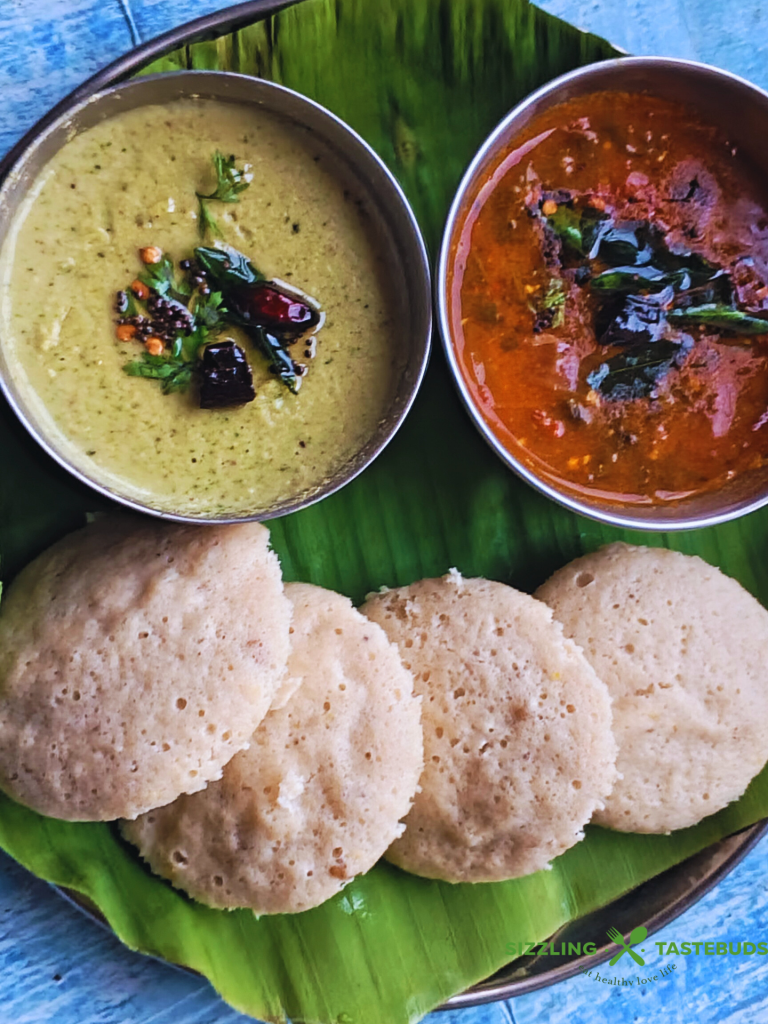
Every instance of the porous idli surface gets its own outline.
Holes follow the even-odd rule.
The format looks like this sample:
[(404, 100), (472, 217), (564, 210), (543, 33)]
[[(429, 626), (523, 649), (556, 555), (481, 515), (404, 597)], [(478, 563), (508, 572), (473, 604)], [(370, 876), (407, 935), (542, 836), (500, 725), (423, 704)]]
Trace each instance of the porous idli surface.
[(546, 605), (503, 584), (482, 579), (464, 579), (455, 571), (440, 579), (430, 579), (369, 597), (361, 610), (385, 630), (414, 674), (416, 692), (422, 695), (426, 768), (403, 835), (388, 849), (387, 858), (409, 872), (454, 882), (499, 880), (535, 872), (583, 837), (583, 827), (610, 790), (616, 773), (609, 693), (575, 644), (565, 637)]
[(134, 816), (220, 777), (223, 766), (245, 746), (273, 701), (287, 662), (291, 605), (284, 595), (279, 562), (268, 546), (268, 530), (259, 524), (202, 527), (139, 522), (122, 516), (106, 518), (68, 536), (40, 556), (17, 577), (0, 603), (0, 787), (16, 800), (48, 816), (72, 820), (108, 820)]
[(384, 632), (357, 612), (347, 598), (310, 584), (288, 584), (285, 589), (294, 606), (288, 673), (296, 687), (283, 707), (270, 711), (253, 736), (250, 748), (229, 762), (222, 779), (201, 792), (123, 824), (124, 836), (136, 845), (153, 870), (201, 902), (218, 908), (247, 907), (264, 914), (302, 911), (326, 901), (355, 876), (370, 869), (404, 828), (400, 821), (409, 810), (423, 764), (419, 700), (412, 695), (413, 681)]
[(566, 565), (538, 590), (536, 595), (549, 604), (569, 635), (575, 639), (611, 692), (621, 778), (594, 821), (615, 829), (638, 832), (665, 832), (689, 826), (738, 798), (768, 758), (768, 613), (741, 585), (701, 559), (664, 549), (615, 543)]

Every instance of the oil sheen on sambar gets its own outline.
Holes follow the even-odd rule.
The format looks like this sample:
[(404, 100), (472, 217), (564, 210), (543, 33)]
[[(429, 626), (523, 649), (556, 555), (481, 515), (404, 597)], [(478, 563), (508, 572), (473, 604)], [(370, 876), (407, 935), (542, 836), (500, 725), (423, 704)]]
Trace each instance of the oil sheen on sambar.
[(665, 380), (654, 397), (621, 402), (601, 401), (586, 379), (606, 358), (595, 338), (594, 313), (587, 290), (571, 286), (566, 295), (564, 323), (535, 334), (532, 311), (552, 279), (526, 201), (533, 188), (583, 190), (614, 207), (619, 217), (644, 219), (670, 231), (670, 237), (725, 267), (757, 315), (768, 308), (768, 218), (757, 188), (735, 146), (684, 107), (643, 95), (600, 93), (574, 99), (540, 115), (495, 160), (466, 201), (455, 235), (448, 285), (452, 331), (462, 374), (478, 408), (501, 444), (553, 485), (600, 500), (648, 504), (673, 502), (718, 487), (735, 476), (764, 465), (768, 456), (768, 345), (766, 337), (725, 340), (699, 333), (692, 355)]

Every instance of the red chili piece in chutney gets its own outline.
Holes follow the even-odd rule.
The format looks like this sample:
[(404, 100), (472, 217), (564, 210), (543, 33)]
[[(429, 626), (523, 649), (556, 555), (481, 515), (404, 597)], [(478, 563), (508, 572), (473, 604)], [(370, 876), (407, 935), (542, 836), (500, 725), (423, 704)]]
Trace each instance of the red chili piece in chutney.
[[(642, 398), (609, 399), (589, 385), (587, 377), (622, 348), (600, 344), (595, 334), (596, 295), (567, 265), (553, 272), (552, 244), (539, 213), (548, 195), (571, 194), (620, 225), (629, 221), (649, 225), (671, 253), (687, 250), (721, 267), (730, 278), (735, 306), (751, 315), (768, 316), (768, 225), (763, 192), (727, 139), (685, 107), (645, 95), (600, 92), (566, 102), (540, 115), (500, 154), (467, 200), (456, 225), (448, 279), (449, 312), (458, 362), (467, 385), (485, 420), (504, 447), (553, 484), (604, 502), (660, 504), (716, 488), (738, 475), (768, 463), (768, 334), (745, 337), (707, 327), (686, 327), (690, 347)], [(555, 283), (565, 300), (551, 314), (540, 316)]]
[(288, 294), (269, 284), (258, 283), (237, 289), (233, 297), (238, 311), (254, 323), (285, 334), (299, 334), (316, 325), (319, 320), (319, 315), (315, 309), (292, 295)]

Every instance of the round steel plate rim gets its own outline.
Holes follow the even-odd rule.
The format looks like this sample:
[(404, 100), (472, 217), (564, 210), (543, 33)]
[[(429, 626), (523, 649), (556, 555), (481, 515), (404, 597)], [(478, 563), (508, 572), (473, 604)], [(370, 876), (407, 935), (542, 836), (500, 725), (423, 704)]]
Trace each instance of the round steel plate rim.
[(471, 395), (458, 361), (452, 339), (448, 311), (447, 280), (450, 255), (450, 244), (465, 197), (472, 180), (510, 124), (539, 102), (574, 81), (581, 81), (623, 68), (684, 69), (718, 76), (759, 95), (768, 103), (768, 92), (740, 76), (703, 62), (684, 59), (646, 56), (638, 57), (626, 56), (595, 62), (575, 69), (552, 80), (528, 95), (505, 115), (481, 144), (461, 179), (451, 204), (441, 240), (434, 283), (434, 297), (441, 343), (459, 396), (474, 425), (485, 441), (502, 461), (528, 484), (551, 500), (580, 515), (610, 525), (647, 532), (678, 532), (719, 525), (756, 511), (768, 505), (768, 493), (752, 500), (742, 506), (703, 516), (680, 520), (635, 518), (631, 513), (622, 513), (589, 505), (580, 499), (549, 484), (507, 450), (483, 418)]
[[(167, 521), (204, 525), (214, 523), (218, 525), (235, 524), (254, 520), (265, 521), (306, 508), (334, 494), (353, 480), (377, 458), (398, 432), (412, 407), (424, 377), (429, 359), (433, 326), (431, 268), (423, 237), (414, 213), (397, 179), (368, 142), (333, 112), (310, 98), (279, 83), (239, 73), (210, 70), (179, 70), (148, 75), (115, 84), (78, 98), (73, 94), (59, 106), (57, 116), (43, 118), (13, 152), (14, 158), (4, 169), (0, 165), (0, 218), (3, 213), (3, 198), (23, 169), (25, 162), (54, 134), (62, 131), (83, 112), (126, 92), (147, 90), (156, 82), (190, 84), (185, 93), (198, 96), (207, 83), (244, 83), (255, 92), (253, 103), (264, 104), (258, 93), (279, 97), (313, 113), (318, 120), (332, 126), (354, 150), (354, 162), (346, 151), (342, 156), (360, 179), (369, 176), (372, 165), (382, 177), (392, 194), (383, 197), (379, 187), (375, 193), (381, 215), (390, 223), (391, 207), (395, 204), (404, 215), (413, 265), (410, 269), (419, 275), (410, 282), (414, 322), (412, 334), (417, 366), (406, 369), (401, 380), (408, 380), (407, 397), (400, 396), (380, 422), (387, 425), (378, 437), (381, 426), (350, 462), (352, 467), (336, 473), (313, 493), (303, 495), (262, 512), (244, 515), (201, 516), (160, 509), (138, 498), (117, 491), (113, 487), (90, 476), (63, 452), (58, 450), (40, 425), (35, 423), (0, 366), (0, 391), (30, 436), (60, 466), (84, 485), (130, 509)], [(402, 227), (392, 234), (402, 252)], [(327, 145), (329, 139), (318, 133)]]
[(295, 5), (301, 0), (246, 0), (244, 2), (184, 23), (136, 46), (93, 74), (59, 101), (30, 128), (23, 135), (0, 160), (0, 182), (21, 153), (37, 135), (60, 116), (62, 112), (97, 92), (119, 84), (148, 64), (180, 46), (220, 35)]
[[(495, 982), (483, 981), (451, 997), (435, 1009), (435, 1012), (467, 1008), (517, 997), (569, 979), (589, 967), (599, 966), (611, 957), (616, 948), (608, 943), (594, 954), (580, 957), (569, 963), (540, 975)], [(716, 842), (666, 870), (671, 871), (682, 869), (689, 861), (731, 840), (740, 839), (737, 847), (715, 870), (691, 886), (690, 890), (668, 907), (638, 923), (647, 926), (649, 936), (677, 919), (708, 893), (748, 855), (768, 832), (768, 818)], [(100, 910), (89, 898), (66, 886), (50, 883), (56, 892), (91, 920), (114, 935), (114, 931)], [(141, 953), (171, 967), (198, 976), (198, 971), (150, 953)], [(653, 877), (641, 884), (647, 885), (653, 882)], [(621, 898), (631, 895), (630, 891)]]
[[(615, 951), (615, 944), (608, 943), (594, 954), (580, 957), (561, 967), (556, 967), (541, 975), (494, 983), (492, 988), (487, 982), (482, 982), (450, 998), (437, 1009), (442, 1011), (474, 1006), (524, 995), (574, 977), (589, 968), (598, 966), (608, 960)], [(714, 846), (733, 838), (744, 837), (736, 849), (709, 875), (692, 886), (689, 892), (670, 906), (637, 923), (646, 926), (650, 936), (677, 919), (716, 887), (756, 846), (768, 833), (768, 818), (718, 841)], [(687, 860), (670, 867), (668, 871), (684, 867)], [(695, 857), (704, 853), (713, 847), (704, 847)], [(641, 884), (645, 885), (653, 882), (653, 877)]]
[[(98, 71), (60, 101), (23, 136), (0, 161), (0, 183), (31, 139), (59, 117), (62, 111), (94, 93), (119, 83), (148, 64), (182, 45), (227, 32), (292, 6), (300, 0), (248, 0), (242, 3), (188, 22), (141, 44)], [(570, 976), (556, 971), (535, 979), (524, 979), (509, 983), (500, 983), (480, 989), (476, 985), (450, 998), (439, 1009), (453, 1009), (484, 1004), (541, 988)], [(718, 883), (757, 843), (768, 830), (767, 820), (756, 831), (714, 874), (711, 883), (694, 890), (687, 900), (675, 905), (665, 923), (675, 919)], [(55, 887), (60, 894), (98, 923), (99, 919), (94, 913), (72, 898), (71, 893), (62, 887)], [(720, 72), (740, 82), (745, 80), (729, 73)], [(642, 58), (621, 57), (615, 61), (629, 61)], [(709, 67), (692, 61), (674, 61), (705, 67)], [(112, 935), (112, 929), (104, 923)]]

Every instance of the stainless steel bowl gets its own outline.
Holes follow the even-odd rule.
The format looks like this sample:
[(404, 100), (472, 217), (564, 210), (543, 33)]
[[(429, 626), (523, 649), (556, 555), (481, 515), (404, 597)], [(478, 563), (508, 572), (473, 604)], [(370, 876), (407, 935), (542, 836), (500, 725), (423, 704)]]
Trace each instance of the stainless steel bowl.
[(232, 73), (186, 71), (140, 78), (105, 90), (60, 108), (55, 119), (46, 118), (43, 128), (27, 140), (0, 188), (0, 250), (4, 244), (15, 214), (46, 163), (73, 136), (116, 114), (151, 104), (162, 104), (189, 97), (210, 99), (263, 109), (307, 130), (330, 155), (345, 178), (355, 180), (381, 238), (394, 295), (398, 296), (397, 329), (391, 332), (392, 344), (398, 348), (393, 360), (401, 369), (386, 414), (357, 451), (319, 487), (290, 497), (274, 505), (241, 514), (197, 515), (160, 508), (99, 478), (98, 468), (89, 466), (87, 458), (74, 456), (48, 429), (31, 401), (26, 399), (12, 377), (0, 337), (0, 387), (23, 424), (39, 444), (68, 471), (100, 493), (134, 509), (173, 520), (202, 523), (267, 519), (301, 509), (336, 491), (362, 471), (377, 456), (397, 431), (413, 402), (427, 364), (431, 335), (432, 310), (429, 262), (417, 222), (398, 183), (371, 147), (339, 118), (315, 102), (274, 83)]
[(464, 175), (451, 207), (442, 242), (435, 285), (439, 325), (445, 352), (462, 399), (477, 428), (498, 456), (527, 482), (552, 499), (574, 511), (606, 523), (643, 530), (683, 530), (718, 524), (758, 509), (768, 503), (768, 468), (739, 476), (719, 490), (665, 506), (644, 506), (607, 502), (561, 490), (545, 480), (502, 445), (477, 409), (459, 367), (454, 347), (448, 307), (447, 283), (452, 243), (460, 224), (466, 196), (485, 178), (498, 153), (542, 111), (573, 98), (601, 91), (644, 93), (681, 103), (697, 111), (703, 121), (724, 128), (732, 142), (758, 170), (768, 171), (768, 93), (734, 75), (701, 63), (662, 58), (627, 57), (591, 65), (564, 75), (532, 94), (503, 119), (483, 144)]

